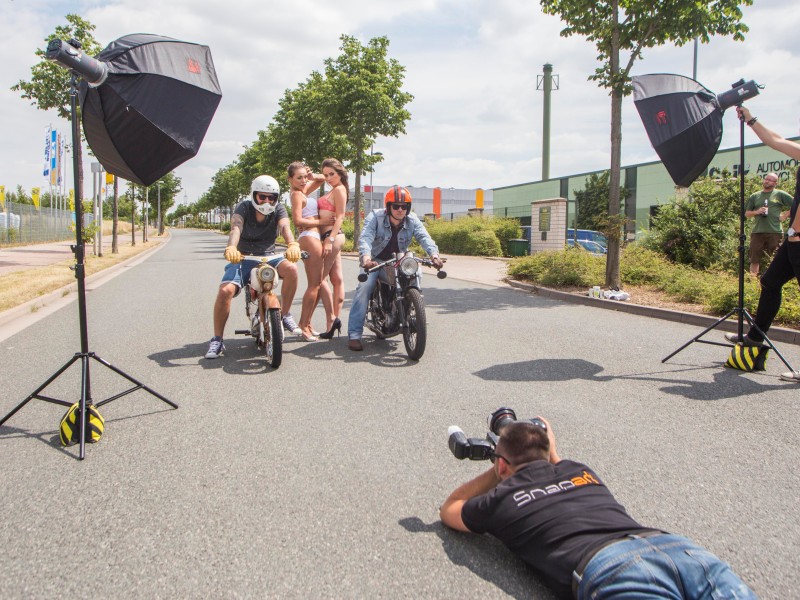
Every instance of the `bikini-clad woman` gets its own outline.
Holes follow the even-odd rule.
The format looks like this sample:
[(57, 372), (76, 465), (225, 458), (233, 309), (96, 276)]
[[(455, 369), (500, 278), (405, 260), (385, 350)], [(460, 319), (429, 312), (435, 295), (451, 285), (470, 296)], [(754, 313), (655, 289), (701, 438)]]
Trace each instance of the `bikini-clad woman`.
[[(341, 329), (340, 315), (345, 298), (341, 258), (341, 250), (345, 242), (345, 236), (341, 229), (344, 219), (348, 193), (348, 173), (338, 159), (328, 158), (322, 162), (322, 174), (327, 185), (331, 188), (329, 192), (318, 199), (317, 206), (319, 214), (323, 264), (322, 281), (329, 277), (333, 288), (333, 302), (331, 311), (327, 311), (327, 330), (318, 337), (325, 339), (332, 339), (334, 331), (338, 334)], [(328, 225), (330, 217), (335, 217), (332, 225)]]
[[(306, 341), (316, 341), (319, 334), (311, 328), (311, 318), (319, 296), (321, 299), (327, 316), (333, 313), (331, 290), (323, 280), (323, 244), (321, 240), (320, 227), (324, 220), (318, 213), (317, 200), (306, 196), (318, 188), (325, 179), (322, 175), (313, 175), (308, 167), (303, 162), (294, 162), (286, 169), (291, 190), (290, 194), (293, 222), (299, 232), (298, 241), (302, 250), (309, 254), (304, 263), (307, 279), (307, 288), (302, 300), (302, 307), (299, 325), (302, 338)], [(326, 223), (329, 227), (335, 223), (335, 217), (328, 215)]]

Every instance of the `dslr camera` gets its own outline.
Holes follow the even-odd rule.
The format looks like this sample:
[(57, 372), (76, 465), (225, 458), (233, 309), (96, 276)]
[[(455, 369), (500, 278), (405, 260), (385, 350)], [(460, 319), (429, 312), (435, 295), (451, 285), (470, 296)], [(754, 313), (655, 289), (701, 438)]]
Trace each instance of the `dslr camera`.
[[(506, 407), (501, 407), (490, 414), (487, 420), (489, 429), (485, 439), (477, 438), (467, 438), (462, 429), (455, 425), (448, 427), (448, 445), (450, 450), (457, 459), (462, 460), (466, 458), (473, 460), (489, 460), (494, 454), (496, 446), (503, 429), (510, 423), (517, 421), (516, 415), (513, 409)], [(541, 419), (532, 418), (527, 421), (546, 430), (547, 426)]]

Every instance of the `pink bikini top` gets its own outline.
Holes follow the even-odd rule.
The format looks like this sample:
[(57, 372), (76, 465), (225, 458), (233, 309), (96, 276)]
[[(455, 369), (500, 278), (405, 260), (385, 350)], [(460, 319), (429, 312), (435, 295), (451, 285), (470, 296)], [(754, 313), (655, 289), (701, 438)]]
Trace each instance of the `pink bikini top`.
[(317, 204), (319, 210), (326, 210), (331, 212), (335, 212), (335, 208), (334, 204), (329, 200), (333, 190), (329, 193), (319, 198)]

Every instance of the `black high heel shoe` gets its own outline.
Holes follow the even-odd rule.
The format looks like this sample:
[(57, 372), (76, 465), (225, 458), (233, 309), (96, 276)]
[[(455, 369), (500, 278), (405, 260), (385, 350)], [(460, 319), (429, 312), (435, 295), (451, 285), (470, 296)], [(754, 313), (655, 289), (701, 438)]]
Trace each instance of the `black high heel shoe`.
[(334, 331), (336, 332), (338, 337), (340, 335), (341, 327), (341, 320), (337, 317), (333, 322), (331, 328), (326, 332), (320, 333), (318, 337), (321, 339), (329, 339), (329, 340), (333, 338)]

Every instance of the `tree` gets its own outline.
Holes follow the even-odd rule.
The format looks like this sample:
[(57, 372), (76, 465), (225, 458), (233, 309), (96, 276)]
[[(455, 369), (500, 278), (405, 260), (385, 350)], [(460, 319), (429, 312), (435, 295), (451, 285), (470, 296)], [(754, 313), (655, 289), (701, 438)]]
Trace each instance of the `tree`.
[[(608, 221), (608, 203), (610, 174), (608, 170), (600, 174), (594, 173), (589, 176), (583, 189), (574, 191), (576, 212), (576, 228), (602, 231)], [(621, 186), (620, 191), (620, 197), (624, 199), (629, 195), (629, 190)]]
[[(42, 110), (55, 109), (60, 118), (71, 120), (71, 102), (70, 98), (71, 82), (71, 72), (57, 63), (45, 59), (45, 50), (49, 42), (54, 39), (68, 40), (74, 38), (80, 42), (83, 50), (89, 57), (99, 53), (103, 47), (93, 38), (94, 25), (75, 14), (69, 14), (65, 17), (68, 24), (56, 27), (56, 31), (45, 39), (45, 49), (39, 48), (34, 53), (42, 60), (31, 68), (31, 81), (21, 80), (10, 89), (21, 92), (22, 98), (31, 100), (31, 104)], [(77, 177), (82, 189), (83, 173), (81, 143), (77, 147), (79, 171)], [(78, 106), (76, 117), (80, 123), (80, 107)], [(76, 197), (82, 195), (79, 190), (75, 190)]]
[[(695, 0), (540, 0), (544, 13), (559, 16), (567, 25), (560, 34), (567, 37), (578, 33), (596, 44), (600, 65), (590, 79), (609, 89), (611, 96), (611, 141), (610, 188), (608, 214), (610, 234), (606, 266), (606, 287), (620, 287), (619, 265), (621, 232), (624, 221), (620, 214), (621, 122), (622, 98), (631, 93), (630, 72), (636, 60), (642, 57), (642, 50), (671, 42), (680, 46), (696, 38), (707, 43), (712, 35), (733, 35), (734, 40), (741, 41), (749, 28), (741, 21), (742, 15), (739, 5), (750, 6), (754, 0), (715, 0), (711, 2), (699, 2)], [(620, 55), (627, 51), (627, 62), (622, 64)]]
[(369, 151), (377, 136), (397, 137), (405, 131), (405, 123), (410, 117), (409, 111), (404, 108), (413, 98), (412, 94), (401, 91), (405, 69), (396, 59), (387, 59), (389, 40), (384, 36), (372, 38), (365, 47), (353, 36), (341, 35), (341, 53), (336, 59), (326, 59), (324, 85), (320, 99), (322, 112), (332, 132), (342, 136), (348, 146), (349, 156), (338, 156), (355, 175), (354, 226), (354, 237), (358, 238), (360, 230), (361, 190), (361, 175), (382, 159), (381, 155), (371, 155)]
[(287, 90), (280, 102), (278, 111), (259, 140), (258, 149), (262, 159), (260, 173), (248, 172), (246, 166), (242, 166), (243, 170), (254, 177), (262, 173), (272, 173), (282, 186), (286, 185), (285, 169), (291, 162), (301, 160), (318, 172), (322, 162), (327, 157), (336, 157), (346, 161), (352, 154), (345, 137), (335, 129), (328, 119), (324, 109), (325, 105), (326, 82), (320, 73), (315, 71), (296, 90)]

